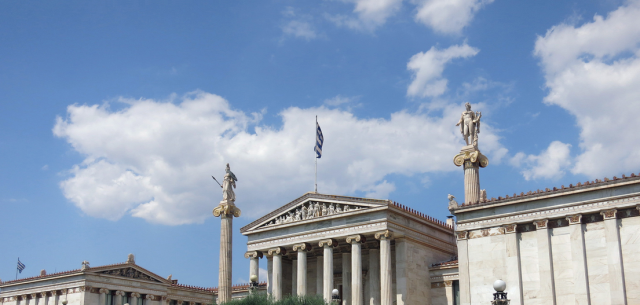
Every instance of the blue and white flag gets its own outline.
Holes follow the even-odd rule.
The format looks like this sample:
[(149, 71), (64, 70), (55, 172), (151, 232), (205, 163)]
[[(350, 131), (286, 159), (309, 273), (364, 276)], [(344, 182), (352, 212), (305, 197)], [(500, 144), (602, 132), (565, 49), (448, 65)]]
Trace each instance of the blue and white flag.
[(17, 268), (20, 273), (24, 270), (26, 266), (21, 262), (20, 261), (18, 257)]
[(322, 154), (322, 148), (324, 139), (323, 136), (321, 129), (318, 123), (316, 121), (317, 129), (316, 140), (316, 144), (314, 149), (316, 153), (316, 158), (321, 158)]

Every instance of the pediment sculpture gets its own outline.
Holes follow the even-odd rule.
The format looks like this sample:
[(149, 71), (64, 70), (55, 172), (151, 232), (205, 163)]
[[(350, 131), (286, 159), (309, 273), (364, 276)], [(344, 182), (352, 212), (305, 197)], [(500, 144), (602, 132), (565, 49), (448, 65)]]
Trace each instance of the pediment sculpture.
[(139, 279), (151, 281), (160, 282), (160, 281), (134, 268), (130, 267), (126, 268), (108, 270), (100, 272), (102, 274), (106, 274), (124, 277), (136, 279)]
[(261, 227), (268, 227), (291, 223), (329, 216), (357, 211), (368, 208), (363, 206), (325, 202), (313, 201), (309, 201), (293, 208), (287, 212), (283, 213), (269, 221)]

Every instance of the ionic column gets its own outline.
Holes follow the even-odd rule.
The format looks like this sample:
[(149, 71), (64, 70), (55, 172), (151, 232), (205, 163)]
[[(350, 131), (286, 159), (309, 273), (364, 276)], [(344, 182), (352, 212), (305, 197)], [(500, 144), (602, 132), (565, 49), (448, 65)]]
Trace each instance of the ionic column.
[(333, 281), (333, 248), (337, 247), (338, 243), (333, 239), (327, 239), (319, 242), (319, 247), (323, 248), (323, 295), (325, 302), (330, 303), (332, 299)]
[(300, 297), (306, 295), (307, 291), (307, 254), (311, 249), (311, 245), (307, 243), (301, 243), (303, 244), (294, 245), (292, 250), (297, 251), (297, 293)]
[(38, 305), (46, 305), (47, 297), (47, 292), (40, 292), (42, 293), (37, 293), (39, 294)]
[(273, 257), (271, 256), (267, 256), (267, 294), (272, 297), (273, 289)]
[(251, 281), (251, 277), (254, 275), (259, 278), (259, 259), (263, 257), (263, 253), (260, 251), (249, 251), (245, 253), (244, 257), (250, 259), (250, 274), (249, 278)]
[(219, 279), (218, 298), (220, 303), (226, 302), (231, 300), (231, 296), (232, 258), (232, 237), (233, 215), (223, 213), (220, 214), (221, 222), (220, 248), (219, 269)]
[(548, 228), (548, 219), (544, 219), (533, 221), (536, 228), (537, 244), (539, 264), (540, 285), (539, 298), (543, 304), (556, 304), (554, 278), (552, 254), (551, 250), (550, 232)]
[(319, 257), (318, 257), (316, 261), (316, 294), (321, 295), (323, 295), (323, 258)]
[(451, 281), (444, 281), (445, 288), (446, 304), (447, 305), (455, 305), (454, 302), (453, 282)]
[(607, 251), (608, 267), (611, 302), (612, 305), (627, 305), (626, 299), (624, 273), (618, 225), (617, 216), (616, 218), (617, 210), (612, 208), (611, 210), (602, 211), (601, 214), (604, 218), (605, 230), (605, 236), (607, 247)]
[[(183, 305), (183, 301), (179, 300), (176, 300), (176, 305)], [(220, 300), (219, 303), (220, 304), (221, 304)]]
[(150, 294), (147, 294), (146, 296), (143, 304), (146, 305), (151, 305), (154, 300), (155, 300), (155, 296)]
[(123, 305), (123, 297), (125, 294), (125, 292), (123, 291), (116, 291), (114, 295), (115, 301), (115, 305)]
[(460, 295), (461, 305), (471, 305), (470, 292), (469, 270), (468, 247), (468, 231), (457, 231), (456, 234), (458, 251), (459, 273), (459, 281)]
[(351, 253), (346, 253), (341, 253), (342, 263), (342, 305), (351, 305), (352, 296), (351, 291), (352, 284), (351, 257)]
[(381, 270), (380, 267), (381, 260), (380, 259), (380, 249), (369, 249), (369, 269), (368, 273), (369, 293), (369, 300), (365, 300), (365, 303), (369, 305), (380, 305), (381, 288), (380, 275)]
[(130, 301), (130, 305), (137, 305), (137, 301), (140, 296), (141, 296), (140, 293), (134, 292), (132, 292), (131, 295)]
[(282, 290), (283, 286), (282, 277), (282, 255), (286, 254), (286, 250), (282, 247), (273, 248), (268, 250), (268, 254), (273, 257), (273, 282), (272, 295), (274, 300), (278, 301), (282, 299)]
[(505, 233), (506, 253), (506, 276), (505, 281), (507, 285), (506, 291), (513, 305), (523, 305), (522, 294), (521, 268), (520, 263), (520, 254), (518, 240), (516, 230), (517, 224), (510, 224), (503, 227)]
[(590, 304), (589, 280), (588, 279), (586, 253), (584, 238), (584, 230), (581, 221), (582, 215), (579, 214), (566, 217), (569, 222), (570, 238), (571, 251), (573, 264), (574, 286), (574, 295), (576, 304)]
[(362, 260), (361, 249), (362, 243), (366, 242), (365, 236), (359, 235), (350, 236), (346, 238), (347, 243), (351, 244), (352, 285), (352, 299), (351, 305), (364, 305), (363, 295), (362, 294), (363, 290), (362, 277)]
[[(375, 238), (380, 241), (380, 285), (380, 305), (393, 305), (392, 284), (392, 277), (391, 254), (391, 246), (390, 242), (393, 237), (392, 231), (386, 230), (375, 234)], [(373, 296), (373, 289), (372, 294)]]
[[(102, 305), (106, 304), (106, 295), (109, 291), (108, 289), (102, 288), (100, 289), (99, 290), (99, 299), (100, 305)], [(51, 304), (49, 305), (53, 305), (55, 304)]]

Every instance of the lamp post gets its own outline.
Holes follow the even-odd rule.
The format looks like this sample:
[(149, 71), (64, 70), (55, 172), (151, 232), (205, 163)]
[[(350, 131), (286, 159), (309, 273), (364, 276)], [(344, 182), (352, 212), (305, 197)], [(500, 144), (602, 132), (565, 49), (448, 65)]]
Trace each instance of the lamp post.
[(332, 304), (339, 305), (341, 300), (339, 294), (339, 290), (337, 289), (333, 289), (332, 292)]
[(250, 277), (250, 282), (249, 291), (252, 295), (258, 288), (258, 276), (254, 274), (253, 273)]
[(493, 286), (496, 292), (497, 293), (493, 293), (494, 299), (491, 303), (493, 305), (509, 305), (511, 301), (507, 299), (507, 293), (503, 291), (506, 289), (506, 283), (503, 281), (499, 279), (494, 282)]

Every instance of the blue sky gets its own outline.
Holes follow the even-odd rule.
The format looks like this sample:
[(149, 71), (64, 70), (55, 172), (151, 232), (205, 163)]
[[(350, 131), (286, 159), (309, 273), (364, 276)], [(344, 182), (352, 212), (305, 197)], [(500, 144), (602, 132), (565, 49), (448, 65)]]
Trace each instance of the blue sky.
[(248, 279), (248, 263), (243, 257), (246, 239), (238, 231), (241, 226), (313, 189), (314, 119), (317, 114), (325, 136), (324, 156), (318, 161), (320, 193), (388, 198), (438, 218), (447, 218), (447, 193), (463, 201), (463, 173), (451, 161), (464, 142), (455, 125), (466, 101), (484, 114), (479, 148), (490, 158), (490, 165), (481, 171), (481, 186), (492, 197), (635, 172), (640, 168), (640, 137), (636, 115), (640, 110), (640, 1), (347, 0), (302, 2), (290, 1), (217, 2), (125, 1), (107, 3), (95, 1), (0, 1), (0, 205), (3, 250), (0, 254), (0, 280), (13, 280), (17, 256), (27, 265), (22, 277), (37, 275), (42, 268), (49, 272), (80, 268), (83, 259), (99, 265), (125, 261), (127, 253), (135, 253), (139, 264), (165, 277), (171, 274), (183, 284), (217, 286), (219, 223), (210, 213), (222, 197), (209, 175), (222, 176), (227, 161), (238, 177), (237, 204), (245, 214), (234, 222), (234, 283)]

